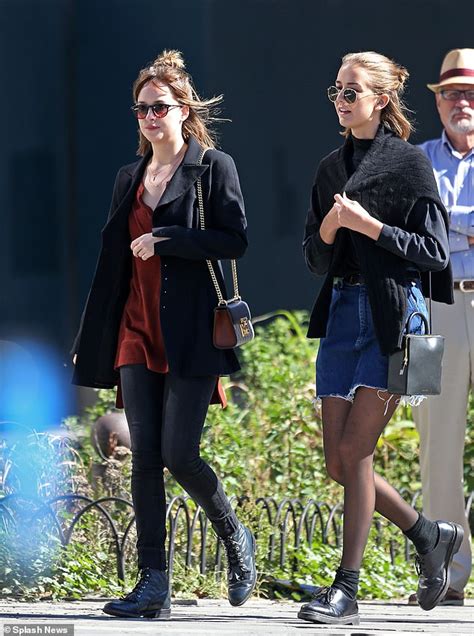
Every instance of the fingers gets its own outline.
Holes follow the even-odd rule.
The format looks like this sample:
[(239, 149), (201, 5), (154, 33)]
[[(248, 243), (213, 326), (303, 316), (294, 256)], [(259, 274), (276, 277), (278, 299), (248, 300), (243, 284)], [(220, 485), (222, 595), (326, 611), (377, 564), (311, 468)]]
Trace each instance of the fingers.
[(350, 206), (356, 203), (356, 202), (348, 198), (345, 192), (344, 191), (342, 195), (338, 194), (338, 193), (334, 195), (334, 198), (337, 204), (341, 205), (339, 206), (352, 207)]
[(154, 254), (147, 246), (142, 244), (141, 242), (136, 242), (140, 240), (136, 238), (136, 241), (133, 241), (130, 246), (132, 250), (133, 255), (137, 258), (141, 258), (142, 260), (146, 260)]
[(152, 256), (154, 255), (147, 250), (148, 249), (143, 249), (138, 251), (136, 251), (138, 252), (133, 254), (138, 258), (140, 258), (145, 261), (146, 260)]
[(148, 254), (148, 250), (146, 245), (143, 240), (142, 242), (142, 237), (138, 237), (138, 238), (132, 241), (130, 245), (132, 252), (135, 257), (141, 257)]

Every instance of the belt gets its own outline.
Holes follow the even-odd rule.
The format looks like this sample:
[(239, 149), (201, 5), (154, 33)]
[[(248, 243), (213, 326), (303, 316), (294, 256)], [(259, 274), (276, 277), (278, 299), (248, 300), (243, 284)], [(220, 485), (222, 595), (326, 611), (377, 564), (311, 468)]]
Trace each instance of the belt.
[[(340, 277), (334, 277), (333, 282), (335, 284), (342, 282), (351, 285), (365, 285), (365, 280), (362, 274), (357, 272)], [(419, 272), (415, 271), (406, 271), (406, 281), (419, 280), (420, 276)], [(474, 286), (473, 289), (474, 292)]]
[(459, 290), (465, 293), (470, 292), (474, 292), (474, 280), (461, 280), (459, 281), (455, 281), (453, 286), (455, 290)]
[(334, 277), (334, 284), (341, 282), (351, 285), (361, 285), (365, 284), (364, 277), (359, 273), (353, 273), (351, 274), (345, 275), (342, 277)]

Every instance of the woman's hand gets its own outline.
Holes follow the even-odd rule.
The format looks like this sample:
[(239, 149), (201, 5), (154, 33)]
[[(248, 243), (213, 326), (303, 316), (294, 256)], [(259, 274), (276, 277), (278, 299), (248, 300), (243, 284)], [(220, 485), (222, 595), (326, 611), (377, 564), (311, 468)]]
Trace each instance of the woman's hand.
[(162, 241), (169, 240), (169, 237), (154, 237), (151, 232), (143, 235), (132, 241), (130, 247), (135, 257), (140, 258), (145, 261), (154, 255), (154, 247), (155, 243)]
[(321, 224), (319, 232), (322, 240), (325, 244), (331, 245), (334, 243), (337, 232), (340, 226), (338, 217), (338, 213), (340, 206), (336, 202), (333, 206), (325, 216)]
[(338, 221), (340, 227), (345, 227), (352, 230), (366, 235), (376, 240), (379, 238), (383, 225), (382, 223), (373, 217), (356, 201), (350, 200), (343, 192), (343, 196), (337, 193), (334, 197)]

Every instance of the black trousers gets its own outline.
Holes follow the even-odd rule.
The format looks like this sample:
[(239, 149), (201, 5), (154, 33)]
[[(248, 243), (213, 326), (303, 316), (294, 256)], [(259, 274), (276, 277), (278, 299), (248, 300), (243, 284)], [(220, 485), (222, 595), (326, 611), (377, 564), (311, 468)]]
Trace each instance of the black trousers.
[(209, 404), (216, 382), (216, 376), (184, 378), (171, 373), (163, 374), (152, 372), (143, 364), (120, 366), (120, 376), (125, 413), (130, 431), (132, 456), (132, 476), (131, 480), (132, 498), (136, 517), (138, 568), (148, 567), (166, 570), (165, 542), (166, 538), (166, 503), (163, 474), (163, 467), (167, 468), (193, 499), (202, 507), (218, 535), (224, 537), (234, 532), (238, 526), (238, 521), (220, 482), (212, 469), (200, 456), (200, 440)]

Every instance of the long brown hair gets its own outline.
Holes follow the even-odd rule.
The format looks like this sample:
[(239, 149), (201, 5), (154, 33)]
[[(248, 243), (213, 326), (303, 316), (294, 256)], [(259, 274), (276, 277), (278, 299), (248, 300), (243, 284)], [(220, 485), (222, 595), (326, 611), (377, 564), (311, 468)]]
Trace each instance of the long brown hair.
[[(371, 51), (366, 52), (350, 53), (342, 57), (342, 65), (359, 66), (365, 69), (369, 73), (371, 87), (374, 92), (388, 94), (390, 99), (387, 105), (381, 110), (381, 122), (385, 124), (396, 134), (406, 141), (415, 128), (407, 117), (409, 110), (404, 103), (402, 98), (407, 80), (409, 76), (407, 69), (384, 55)], [(347, 137), (350, 133), (350, 128), (346, 128), (342, 134)]]
[[(189, 115), (182, 125), (183, 138), (186, 142), (191, 135), (195, 137), (199, 144), (205, 148), (215, 148), (216, 142), (216, 134), (211, 128), (212, 123), (218, 121), (225, 121), (213, 115), (218, 113), (216, 106), (222, 102), (222, 95), (205, 100), (200, 98), (193, 85), (191, 77), (185, 69), (185, 64), (181, 52), (176, 50), (164, 50), (154, 61), (151, 65), (141, 69), (133, 85), (133, 98), (136, 103), (141, 89), (149, 82), (160, 82), (168, 85), (178, 103), (189, 107)], [(143, 156), (151, 148), (151, 144), (139, 130), (139, 142), (137, 154)]]

